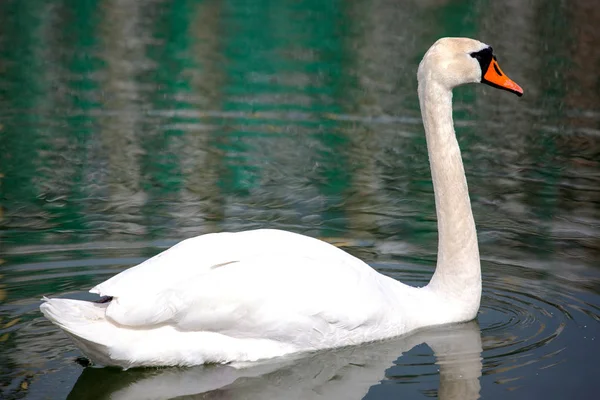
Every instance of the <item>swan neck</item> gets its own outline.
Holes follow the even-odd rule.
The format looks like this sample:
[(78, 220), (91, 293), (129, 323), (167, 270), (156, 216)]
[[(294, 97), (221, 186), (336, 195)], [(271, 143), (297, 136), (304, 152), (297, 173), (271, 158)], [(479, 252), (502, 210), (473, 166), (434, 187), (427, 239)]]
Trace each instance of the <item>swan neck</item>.
[(464, 303), (465, 311), (474, 317), (479, 307), (481, 292), (481, 274), (476, 229), (471, 208), (467, 184), (460, 150), (454, 130), (452, 114), (452, 91), (434, 81), (419, 81), (419, 97), (425, 130), (434, 190), (438, 228), (438, 256), (436, 270), (428, 287), (442, 295), (445, 300), (458, 300)]

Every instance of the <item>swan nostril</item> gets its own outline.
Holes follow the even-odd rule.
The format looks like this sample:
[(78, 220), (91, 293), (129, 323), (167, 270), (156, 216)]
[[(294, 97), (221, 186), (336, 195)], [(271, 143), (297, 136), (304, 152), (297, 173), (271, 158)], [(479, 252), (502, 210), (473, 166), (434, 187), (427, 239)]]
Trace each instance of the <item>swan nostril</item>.
[(498, 67), (494, 62), (493, 66), (495, 71), (499, 76), (503, 76), (502, 72), (501, 72)]

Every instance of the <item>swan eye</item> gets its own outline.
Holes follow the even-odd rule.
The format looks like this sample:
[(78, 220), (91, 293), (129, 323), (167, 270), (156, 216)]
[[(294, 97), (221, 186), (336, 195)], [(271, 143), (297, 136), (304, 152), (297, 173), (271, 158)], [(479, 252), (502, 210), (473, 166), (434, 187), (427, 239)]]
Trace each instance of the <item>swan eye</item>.
[(482, 73), (482, 76), (486, 72), (491, 62), (496, 59), (493, 53), (492, 47), (488, 47), (476, 52), (470, 53), (470, 56), (474, 58), (479, 62)]
[(476, 59), (481, 62), (481, 61), (485, 61), (489, 62), (493, 57), (495, 60), (495, 56), (493, 53), (493, 49), (492, 47), (488, 47), (479, 51), (470, 53), (470, 56)]

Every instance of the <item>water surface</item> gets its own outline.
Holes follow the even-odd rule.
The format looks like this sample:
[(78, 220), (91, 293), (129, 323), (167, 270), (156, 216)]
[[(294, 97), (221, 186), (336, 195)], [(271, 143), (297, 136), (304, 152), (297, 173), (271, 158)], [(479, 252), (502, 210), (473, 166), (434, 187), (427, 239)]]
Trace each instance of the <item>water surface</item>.
[[(188, 395), (203, 398), (443, 398), (593, 398), (599, 389), (600, 322), (600, 105), (598, 9), (593, 1), (412, 1), (220, 1), (8, 0), (0, 4), (0, 397), (37, 399), (80, 398), (167, 398)], [(86, 293), (92, 286), (188, 237), (203, 233), (267, 227), (286, 229), (326, 239), (368, 262), (379, 271), (413, 285), (426, 285), (435, 265), (437, 240), (433, 193), (416, 93), (416, 69), (421, 56), (438, 37), (454, 35), (475, 37), (493, 45), (504, 71), (526, 90), (523, 98), (476, 84), (455, 90), (455, 123), (462, 150), (479, 237), (484, 284), (482, 304), (477, 322), (428, 330), (385, 342), (273, 361), (239, 371), (226, 366), (128, 371), (83, 367), (75, 361), (81, 355), (64, 334), (42, 317), (38, 309), (42, 295), (94, 298)]]

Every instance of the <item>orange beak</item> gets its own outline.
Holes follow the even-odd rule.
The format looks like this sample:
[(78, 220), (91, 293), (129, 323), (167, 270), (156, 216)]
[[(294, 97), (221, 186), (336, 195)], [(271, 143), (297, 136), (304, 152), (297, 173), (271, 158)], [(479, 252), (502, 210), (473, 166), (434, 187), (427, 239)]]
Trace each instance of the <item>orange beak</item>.
[(517, 84), (505, 75), (500, 68), (498, 64), (495, 55), (489, 65), (483, 77), (482, 82), (494, 87), (507, 90), (513, 92), (519, 96), (523, 96), (523, 89)]

